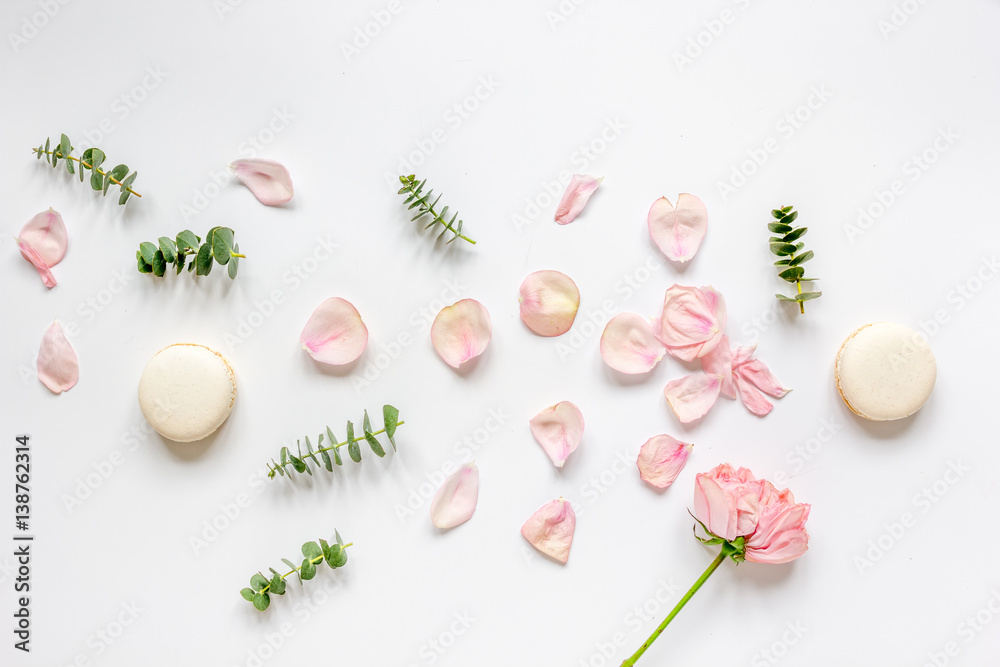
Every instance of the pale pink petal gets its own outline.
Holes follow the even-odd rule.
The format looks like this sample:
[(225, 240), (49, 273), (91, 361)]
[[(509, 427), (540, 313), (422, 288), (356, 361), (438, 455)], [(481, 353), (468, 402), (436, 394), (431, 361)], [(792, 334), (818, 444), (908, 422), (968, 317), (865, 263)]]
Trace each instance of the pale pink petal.
[(710, 533), (727, 540), (734, 540), (737, 536), (737, 511), (734, 497), (728, 493), (710, 474), (700, 473), (695, 478), (694, 507), (694, 515), (707, 528)]
[(331, 297), (321, 303), (309, 319), (300, 336), (300, 342), (314, 360), (327, 364), (338, 365), (348, 364), (360, 357), (367, 345), (368, 331), (357, 310), (350, 302), (338, 297)]
[(62, 326), (58, 321), (54, 321), (48, 328), (43, 336), (37, 360), (38, 379), (53, 392), (57, 394), (68, 390), (77, 384), (79, 377), (79, 363), (77, 355), (66, 337)]
[(810, 504), (796, 504), (792, 505), (782, 504), (776, 512), (762, 515), (756, 531), (747, 541), (746, 560), (759, 563), (780, 564), (790, 562), (807, 552), (809, 539), (805, 526), (810, 510)]
[(475, 511), (478, 502), (479, 480), (479, 470), (474, 461), (464, 465), (446, 479), (431, 501), (430, 512), (433, 525), (442, 529), (452, 528), (469, 520)]
[(695, 373), (668, 382), (663, 391), (666, 400), (678, 418), (683, 423), (688, 423), (705, 415), (715, 403), (720, 392), (722, 381), (719, 376), (712, 376), (705, 373)]
[(735, 372), (740, 375), (748, 382), (752, 384), (758, 389), (768, 395), (776, 398), (780, 398), (787, 394), (790, 390), (783, 388), (774, 375), (762, 361), (758, 359), (750, 359), (736, 367)]
[(575, 319), (580, 304), (580, 293), (574, 282), (563, 273), (551, 270), (543, 270), (528, 275), (520, 287), (520, 315), (523, 322), (536, 334), (549, 337), (562, 335), (570, 329)]
[(649, 319), (634, 313), (619, 313), (609, 321), (602, 335), (600, 347), (602, 357), (608, 366), (620, 372), (630, 374), (644, 373), (652, 370), (663, 357), (667, 348), (654, 334), (653, 325)]
[(67, 251), (68, 241), (67, 231), (61, 215), (51, 208), (36, 215), (21, 229), (18, 238), (33, 248), (48, 267), (53, 267), (63, 259)]
[(563, 401), (541, 411), (530, 420), (531, 431), (536, 440), (548, 455), (556, 467), (562, 467), (568, 457), (580, 444), (584, 429), (584, 419), (582, 413), (577, 406), (568, 401)]
[(44, 284), (48, 289), (54, 287), (57, 283), (47, 264), (34, 247), (20, 239), (16, 239), (19, 248), (23, 257), (32, 263), (38, 272)]
[(289, 172), (283, 165), (273, 160), (256, 158), (234, 160), (229, 166), (233, 169), (236, 176), (254, 195), (263, 204), (269, 206), (277, 206), (287, 202), (293, 197), (293, 188)]
[(745, 379), (738, 373), (734, 373), (737, 391), (740, 399), (750, 412), (758, 416), (766, 416), (773, 408), (773, 404), (753, 385)]
[(637, 464), (642, 480), (658, 488), (666, 488), (673, 483), (683, 468), (694, 445), (682, 442), (668, 435), (664, 434), (651, 437), (640, 449)]
[(598, 178), (592, 176), (576, 174), (572, 178), (557, 208), (555, 215), (555, 221), (560, 224), (567, 224), (573, 221), (582, 211), (602, 181), (603, 177)]
[(773, 409), (773, 405), (763, 394), (779, 398), (783, 397), (789, 390), (783, 387), (763, 362), (753, 358), (756, 345), (734, 348), (732, 356), (732, 370), (739, 396), (749, 411), (758, 416), (765, 416)]
[(733, 369), (728, 337), (723, 335), (719, 342), (713, 350), (701, 358), (702, 368), (706, 374), (719, 377), (721, 381), (720, 393), (729, 398), (736, 398), (735, 387), (733, 379)]
[(709, 287), (703, 289), (675, 284), (666, 291), (659, 333), (661, 341), (666, 345), (671, 354), (683, 360), (690, 361), (709, 353), (718, 345), (725, 323), (725, 305), (722, 296)]
[(544, 505), (531, 516), (522, 526), (521, 533), (537, 550), (563, 564), (567, 562), (574, 535), (576, 523), (576, 516), (571, 504), (563, 498), (559, 498)]
[(698, 250), (707, 230), (708, 214), (704, 203), (696, 196), (685, 193), (679, 196), (676, 209), (664, 196), (656, 200), (650, 208), (647, 220), (650, 236), (659, 249), (672, 261), (685, 262), (691, 259)]
[(464, 299), (444, 308), (436, 316), (431, 328), (431, 339), (436, 351), (446, 363), (455, 368), (459, 368), (463, 363), (483, 353), (491, 340), (492, 330), (490, 315), (485, 307), (479, 302), (473, 299)]
[(749, 346), (740, 346), (733, 348), (731, 356), (732, 358), (732, 365), (734, 369), (738, 366), (743, 364), (751, 358), (755, 352), (756, 348), (756, 344)]

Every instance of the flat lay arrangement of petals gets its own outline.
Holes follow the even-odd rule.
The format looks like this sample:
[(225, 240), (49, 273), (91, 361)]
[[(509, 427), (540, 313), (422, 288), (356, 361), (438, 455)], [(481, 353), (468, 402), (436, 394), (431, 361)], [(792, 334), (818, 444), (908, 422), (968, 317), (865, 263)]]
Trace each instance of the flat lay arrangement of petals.
[(293, 197), (293, 188), (291, 178), (287, 168), (280, 163), (273, 160), (258, 158), (236, 159), (229, 165), (238, 180), (245, 185), (260, 202), (267, 206), (278, 206), (288, 202)]
[(599, 178), (594, 176), (575, 174), (571, 179), (557, 207), (555, 215), (555, 221), (562, 225), (572, 222), (582, 211), (603, 180), (603, 176)]
[(79, 379), (79, 362), (75, 351), (66, 337), (62, 325), (57, 321), (53, 321), (44, 333), (37, 358), (37, 366), (38, 378), (48, 389), (57, 394), (67, 391), (76, 385)]
[(665, 196), (657, 199), (650, 208), (647, 219), (649, 234), (655, 244), (668, 259), (681, 263), (691, 260), (698, 250), (707, 231), (708, 217), (707, 209), (702, 200), (693, 195), (685, 193), (679, 195), (676, 208)]
[(16, 240), (22, 256), (36, 268), (45, 286), (49, 288), (56, 286), (57, 282), (50, 269), (64, 258), (68, 245), (68, 237), (66, 228), (61, 215), (50, 207), (48, 210), (37, 214), (23, 226)]
[(430, 510), (433, 525), (440, 529), (449, 529), (468, 521), (474, 513), (478, 502), (479, 484), (479, 470), (475, 462), (471, 462), (462, 466), (448, 477), (437, 491), (432, 500)]
[(442, 359), (449, 365), (457, 369), (464, 363), (482, 354), (486, 349), (492, 337), (492, 326), (490, 316), (486, 308), (479, 302), (473, 299), (463, 299), (450, 306), (443, 308), (434, 319), (431, 329), (431, 337), (434, 348)]
[(541, 411), (530, 420), (530, 426), (533, 436), (550, 458), (555, 466), (561, 468), (570, 454), (577, 449), (581, 441), (584, 429), (584, 419), (582, 413), (577, 406), (568, 401), (563, 401)]
[(567, 563), (576, 527), (576, 516), (571, 503), (562, 497), (544, 504), (522, 526), (521, 533), (528, 542), (540, 552), (563, 564)]
[(519, 298), (521, 319), (530, 330), (539, 335), (548, 337), (559, 336), (569, 331), (576, 317), (580, 302), (580, 293), (575, 283), (563, 273), (551, 270), (543, 270), (531, 274), (525, 278), (520, 288)]
[(351, 303), (340, 297), (331, 297), (322, 302), (308, 320), (300, 336), (300, 341), (304, 349), (318, 362), (333, 365), (349, 364), (359, 358), (366, 348), (368, 339), (368, 331), (357, 310)]

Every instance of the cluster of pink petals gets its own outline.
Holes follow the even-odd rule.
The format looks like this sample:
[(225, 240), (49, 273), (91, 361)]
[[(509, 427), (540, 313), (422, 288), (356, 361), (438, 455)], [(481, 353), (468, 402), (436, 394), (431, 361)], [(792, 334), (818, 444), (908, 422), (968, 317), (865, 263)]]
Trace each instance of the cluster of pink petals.
[(746, 538), (746, 561), (775, 564), (786, 563), (799, 557), (808, 549), (808, 534), (805, 527), (811, 505), (796, 503), (789, 490), (778, 491), (769, 481), (755, 479), (750, 470), (743, 468), (734, 469), (730, 464), (722, 464), (706, 473), (696, 475), (694, 498), (694, 515), (712, 535), (731, 541), (741, 536)]
[(433, 525), (440, 529), (449, 529), (468, 521), (474, 513), (478, 503), (479, 481), (479, 470), (474, 461), (464, 465), (448, 477), (436, 493), (432, 500), (430, 510)]
[(49, 288), (55, 287), (57, 283), (50, 269), (61, 261), (65, 256), (68, 244), (67, 230), (60, 214), (51, 208), (36, 215), (25, 224), (16, 240), (22, 256), (36, 268), (45, 286)]
[(727, 316), (725, 299), (711, 287), (693, 287), (674, 284), (666, 290), (658, 337), (666, 346), (671, 355), (686, 361), (690, 361), (704, 356), (712, 351), (719, 343), (723, 335)]
[(751, 359), (755, 347), (738, 347), (730, 351), (728, 337), (723, 336), (719, 345), (709, 354), (701, 358), (703, 371), (687, 375), (669, 382), (664, 389), (664, 396), (681, 423), (688, 423), (705, 415), (715, 403), (720, 394), (730, 398), (740, 397), (749, 411), (758, 416), (764, 416), (772, 410), (773, 404), (764, 397), (763, 393), (780, 398), (787, 393), (764, 363), (757, 359)]
[(486, 308), (478, 301), (466, 298), (444, 308), (438, 313), (431, 327), (431, 340), (436, 351), (445, 362), (456, 369), (466, 362), (482, 354), (486, 349), (491, 339), (492, 333), (491, 318)]
[(575, 513), (570, 502), (563, 498), (559, 498), (544, 505), (531, 516), (522, 526), (521, 533), (529, 543), (542, 553), (563, 564), (567, 562), (575, 531), (576, 523)]
[(657, 199), (650, 208), (647, 219), (649, 234), (656, 245), (670, 260), (681, 263), (690, 260), (698, 250), (707, 230), (708, 217), (706, 205), (696, 196), (685, 193), (679, 195), (675, 208), (665, 196)]
[(240, 182), (244, 184), (261, 203), (267, 206), (278, 206), (287, 202), (293, 197), (293, 187), (289, 172), (283, 165), (273, 160), (257, 158), (235, 160), (229, 165)]
[(548, 337), (559, 336), (569, 331), (575, 319), (580, 303), (580, 293), (575, 283), (563, 273), (552, 270), (542, 270), (531, 274), (525, 278), (519, 290), (520, 314), (522, 321), (536, 334)]
[(582, 211), (595, 191), (603, 181), (603, 177), (598, 178), (593, 176), (576, 174), (571, 179), (564, 194), (557, 207), (555, 215), (555, 221), (562, 225), (572, 222)]
[(637, 466), (642, 480), (657, 488), (664, 489), (670, 486), (674, 482), (684, 466), (694, 445), (682, 442), (668, 435), (664, 434), (652, 437), (641, 447), (637, 460)]
[(338, 297), (331, 297), (322, 302), (308, 320), (300, 336), (300, 341), (304, 349), (318, 362), (334, 365), (343, 365), (355, 361), (366, 349), (368, 338), (368, 331), (357, 310), (350, 302)]
[(79, 379), (79, 361), (74, 349), (66, 337), (62, 325), (57, 321), (53, 321), (43, 336), (37, 360), (38, 379), (52, 392), (58, 394), (68, 390), (76, 385)]
[(568, 401), (562, 401), (541, 411), (530, 420), (530, 426), (533, 436), (550, 458), (555, 466), (561, 468), (570, 454), (577, 449), (582, 439), (584, 428), (584, 419), (581, 411), (576, 405)]

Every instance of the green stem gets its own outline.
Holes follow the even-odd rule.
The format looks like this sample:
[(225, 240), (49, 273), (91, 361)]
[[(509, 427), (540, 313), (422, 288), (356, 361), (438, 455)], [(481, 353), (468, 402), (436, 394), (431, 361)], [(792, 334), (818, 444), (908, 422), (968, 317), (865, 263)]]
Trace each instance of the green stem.
[(636, 662), (660, 635), (679, 612), (723, 562), (729, 556), (737, 551), (727, 543), (724, 544), (720, 553), (711, 564), (681, 599), (664, 620), (634, 654), (622, 663), (621, 667), (632, 667)]
[[(367, 439), (362, 435), (351, 440), (345, 440), (344, 442), (335, 444), (331, 446), (319, 447), (314, 451), (314, 454), (319, 454), (325, 451), (330, 451), (355, 442), (360, 442)], [(371, 435), (376, 436), (386, 432), (386, 428), (384, 426), (382, 429), (371, 433)], [(277, 467), (285, 469), (292, 464), (289, 462), (277, 464)], [(398, 421), (397, 427), (406, 423), (405, 421)], [(303, 459), (308, 458), (309, 455), (307, 454)], [(268, 475), (273, 477), (273, 474)]]
[[(302, 568), (296, 568), (283, 575), (279, 575), (282, 580), (300, 570)], [(314, 565), (324, 561), (324, 556), (320, 556), (309, 560)], [(256, 592), (262, 594), (267, 592), (272, 584), (268, 583), (267, 585)], [(344, 550), (353, 545), (353, 541), (342, 546), (341, 549)]]
[[(94, 168), (89, 164), (76, 157), (70, 156), (63, 156), (60, 151), (58, 154), (61, 159), (64, 159), (78, 162), (81, 166), (96, 172), (103, 176), (107, 174), (99, 168)], [(136, 192), (129, 187), (126, 187), (126, 190), (137, 197), (141, 197), (142, 195)], [(112, 176), (108, 179), (117, 185), (121, 186), (123, 184)], [(43, 150), (41, 154), (50, 155), (55, 153), (52, 151), (47, 151)], [(31, 151), (38, 153), (38, 149), (34, 148)]]
[[(796, 280), (797, 290), (798, 288), (798, 294), (801, 295), (802, 291), (801, 285), (801, 281), (800, 280)], [(800, 314), (804, 314), (804, 303), (805, 302), (801, 301), (799, 302), (800, 308)]]

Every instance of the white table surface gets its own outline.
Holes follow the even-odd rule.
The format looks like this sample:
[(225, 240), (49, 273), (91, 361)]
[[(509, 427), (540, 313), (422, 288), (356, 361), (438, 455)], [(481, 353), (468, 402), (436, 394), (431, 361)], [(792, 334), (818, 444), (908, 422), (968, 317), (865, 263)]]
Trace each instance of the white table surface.
[[(616, 665), (638, 645), (715, 555), (690, 536), (693, 475), (726, 460), (785, 483), (812, 508), (810, 552), (790, 566), (725, 564), (639, 664), (860, 665), (984, 665), (1000, 653), (1000, 575), (996, 567), (999, 452), (989, 417), (996, 413), (997, 219), (1000, 6), (996, 2), (696, 3), (367, 2), (344, 8), (317, 2), (37, 2), (3, 3), (0, 247), (2, 487), (11, 490), (14, 435), (30, 433), (32, 446), (32, 653), (13, 650), (13, 517), (3, 533), (0, 579), (4, 665), (591, 665)], [(701, 423), (680, 426), (661, 396), (664, 383), (688, 371), (670, 358), (643, 379), (621, 379), (602, 364), (597, 323), (613, 312), (657, 313), (667, 285), (713, 285), (726, 296), (733, 343), (759, 341), (759, 355), (792, 391), (764, 420), (723, 399)], [(895, 424), (869, 424), (850, 415), (833, 387), (832, 364), (840, 341), (857, 326), (878, 319), (926, 328), (938, 361), (937, 389), (919, 415)], [(134, 396), (140, 372), (152, 353), (179, 340), (204, 343), (223, 352), (237, 371), (240, 395), (229, 421), (204, 445), (169, 444), (147, 430)], [(309, 479), (268, 481), (260, 472), (281, 446), (385, 404), (401, 409), (398, 454)], [(133, 258), (140, 241), (230, 225), (247, 258), (237, 279), (139, 276)], [(771, 207), (796, 205), (824, 296), (800, 316), (778, 304), (765, 227)], [(29, 148), (61, 132), (139, 170), (137, 199), (123, 208), (33, 160)], [(372, 333), (366, 355), (347, 372), (323, 370), (300, 349), (297, 336), (313, 308), (334, 294), (354, 302)], [(260, 615), (237, 594), (252, 573), (297, 556), (301, 542), (331, 536), (335, 527), (352, 543), (348, 566), (291, 590)], [(427, 313), (458, 297), (477, 297), (493, 315), (494, 341), (477, 367), (459, 375), (440, 361), (429, 344)], [(579, 284), (583, 302), (572, 333), (557, 339), (536, 338), (518, 321), (517, 288), (525, 275), (542, 268), (564, 271)], [(654, 198), (697, 193), (710, 210), (709, 234), (693, 263), (678, 271), (650, 244), (644, 217)], [(406, 160), (459, 210), (477, 244), (441, 248), (410, 224), (387, 176), (397, 173)], [(470, 522), (443, 535), (430, 526), (426, 497), (442, 469), (474, 456), (483, 474), (478, 510)], [(537, 555), (518, 534), (520, 525), (538, 506), (562, 494), (580, 506), (576, 538), (565, 568)], [(48, 291), (11, 240), (25, 221), (52, 205), (69, 228), (70, 249)], [(562, 471), (555, 469), (529, 434), (527, 418), (560, 399), (577, 402), (587, 418), (584, 442)], [(254, 155), (281, 160), (293, 174), (296, 196), (286, 208), (263, 208), (244, 187), (216, 175), (233, 158)], [(41, 334), (54, 317), (75, 327), (81, 382), (55, 397), (32, 374)], [(633, 467), (640, 444), (661, 432), (696, 443), (686, 470), (666, 493), (644, 486)], [(558, 227), (547, 191), (563, 171), (604, 175), (605, 182), (576, 223)], [(1, 514), (14, 514), (9, 491)]]

